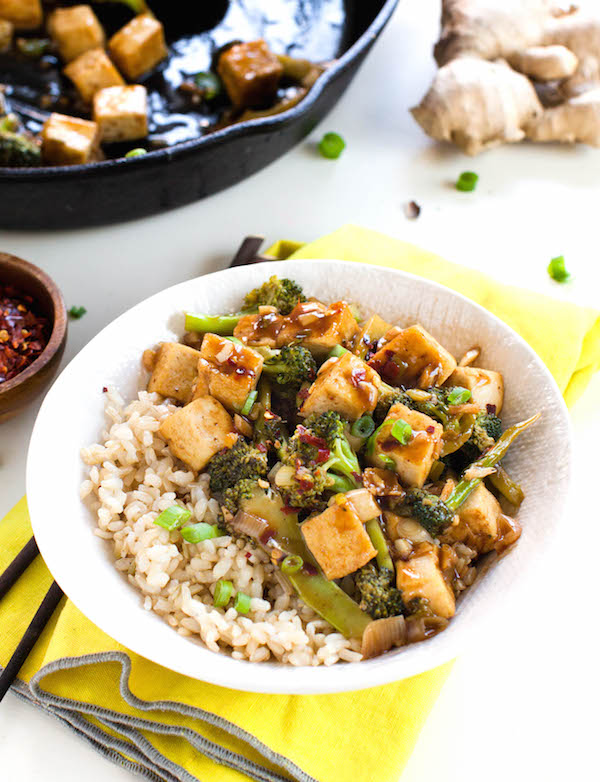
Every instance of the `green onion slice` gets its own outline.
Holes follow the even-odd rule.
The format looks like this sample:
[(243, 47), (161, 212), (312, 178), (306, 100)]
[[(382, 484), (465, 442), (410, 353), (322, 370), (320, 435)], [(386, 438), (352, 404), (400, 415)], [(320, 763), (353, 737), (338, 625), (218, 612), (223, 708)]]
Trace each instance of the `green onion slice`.
[(237, 592), (234, 603), (234, 607), (237, 612), (242, 614), (246, 614), (250, 611), (251, 600), (250, 596), (242, 592)]
[(347, 349), (340, 345), (336, 345), (331, 351), (328, 356), (328, 358), (339, 357), (340, 357), (346, 353), (349, 352)]
[(475, 190), (479, 178), (477, 174), (471, 171), (464, 171), (459, 176), (455, 186), (457, 190), (464, 192), (470, 192)]
[(155, 519), (154, 523), (169, 531), (173, 531), (189, 520), (191, 516), (191, 512), (189, 510), (177, 505), (173, 505), (165, 510)]
[(339, 158), (346, 146), (344, 139), (338, 134), (334, 132), (327, 132), (322, 138), (318, 146), (320, 152), (323, 157), (330, 159), (335, 159)]
[(282, 561), (281, 568), (282, 572), (286, 575), (291, 575), (299, 572), (303, 565), (303, 559), (298, 555), (289, 555)]
[(413, 434), (413, 431), (410, 425), (405, 421), (401, 419), (397, 419), (394, 423), (391, 429), (391, 436), (395, 438), (401, 445), (407, 445), (410, 441)]
[(220, 579), (216, 584), (213, 599), (213, 603), (215, 607), (224, 608), (230, 601), (233, 589), (233, 585), (231, 581)]
[(125, 153), (125, 158), (132, 158), (139, 157), (143, 156), (147, 154), (146, 150), (142, 148), (135, 148)]
[(471, 400), (472, 395), (470, 390), (462, 387), (454, 387), (448, 395), (448, 402), (453, 405), (464, 404)]
[(222, 532), (217, 526), (209, 524), (205, 522), (201, 522), (196, 524), (187, 526), (181, 529), (181, 534), (184, 540), (189, 543), (196, 544), (206, 540), (216, 538), (221, 536)]
[(222, 84), (218, 76), (211, 72), (200, 72), (194, 75), (194, 82), (197, 87), (203, 91), (203, 97), (207, 100), (212, 100), (220, 94), (222, 90)]
[(243, 415), (249, 415), (256, 400), (258, 395), (258, 390), (253, 390), (255, 391), (250, 392), (247, 397), (243, 406), (239, 412)]
[(368, 415), (364, 415), (352, 424), (351, 430), (351, 434), (356, 437), (363, 438), (369, 437), (373, 432), (375, 428), (375, 425), (372, 417)]
[(559, 256), (552, 259), (548, 265), (547, 270), (551, 278), (558, 282), (565, 282), (570, 279), (571, 275), (567, 270), (564, 256)]

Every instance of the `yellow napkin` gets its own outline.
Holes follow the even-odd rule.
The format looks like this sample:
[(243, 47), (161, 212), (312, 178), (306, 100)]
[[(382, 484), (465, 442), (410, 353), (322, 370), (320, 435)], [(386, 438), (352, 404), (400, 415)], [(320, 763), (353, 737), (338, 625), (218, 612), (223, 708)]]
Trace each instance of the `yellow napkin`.
[[(156, 782), (239, 781), (249, 777), (264, 782), (291, 780), (302, 782), (397, 782), (424, 721), (450, 670), (450, 664), (398, 683), (359, 692), (322, 696), (257, 695), (224, 689), (183, 677), (129, 652), (90, 623), (68, 600), (64, 600), (20, 673), (15, 691), (68, 724), (108, 757)], [(483, 275), (458, 267), (415, 247), (363, 229), (348, 227), (305, 246), (281, 241), (269, 252), (279, 258), (334, 258), (363, 261), (407, 270), (443, 283), (462, 292), (502, 317), (528, 340), (546, 362), (571, 403), (600, 366), (600, 313), (494, 283)], [(0, 603), (0, 665), (5, 665), (52, 580), (40, 557)], [(12, 559), (31, 535), (25, 498), (0, 523), (0, 572)]]

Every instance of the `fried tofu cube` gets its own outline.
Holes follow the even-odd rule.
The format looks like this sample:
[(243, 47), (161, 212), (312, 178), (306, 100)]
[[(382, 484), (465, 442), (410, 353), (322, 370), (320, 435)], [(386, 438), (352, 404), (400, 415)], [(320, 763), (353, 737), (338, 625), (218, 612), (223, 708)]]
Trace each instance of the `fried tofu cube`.
[(371, 560), (377, 553), (360, 519), (348, 504), (333, 504), (322, 513), (307, 520), (301, 526), (301, 530), (308, 547), (329, 580), (340, 578), (353, 572)]
[(415, 325), (403, 330), (380, 348), (368, 362), (386, 381), (395, 385), (416, 385), (421, 388), (442, 385), (456, 368), (456, 359), (420, 325)]
[(255, 390), (262, 371), (263, 357), (258, 353), (250, 348), (214, 334), (209, 333), (204, 336), (200, 353), (200, 365), (208, 370), (208, 383), (209, 393), (230, 409), (237, 411), (241, 410), (249, 394)]
[(254, 314), (242, 316), (236, 325), (234, 331), (234, 336), (249, 345), (275, 348), (277, 345), (277, 338), (281, 330), (285, 324), (285, 318), (274, 311), (266, 314)]
[(469, 496), (458, 510), (458, 523), (453, 524), (444, 534), (444, 541), (461, 542), (482, 554), (493, 550), (498, 537), (499, 524), (503, 515), (502, 508), (494, 495), (481, 483)]
[(444, 577), (440, 567), (438, 546), (425, 542), (417, 545), (408, 561), (397, 561), (396, 566), (397, 588), (401, 591), (403, 599), (406, 603), (415, 598), (423, 598), (428, 600), (430, 607), (435, 614), (444, 618), (451, 618), (455, 612), (455, 600), (454, 593)]
[(280, 347), (293, 341), (297, 341), (312, 352), (316, 358), (323, 358), (337, 345), (351, 344), (353, 338), (358, 330), (358, 325), (349, 305), (343, 301), (336, 302), (327, 307), (322, 303), (314, 301), (300, 302), (284, 320), (283, 326), (277, 334), (277, 345)]
[(105, 35), (104, 30), (90, 5), (78, 5), (66, 8), (59, 8), (52, 12), (48, 19), (48, 31), (57, 48), (62, 59), (68, 63), (74, 60), (86, 51), (105, 47)]
[(106, 87), (95, 94), (93, 105), (93, 117), (99, 128), (102, 142), (116, 142), (134, 140), (148, 136), (148, 111), (147, 92), (146, 88), (140, 85)]
[(159, 429), (160, 436), (164, 437), (174, 455), (195, 471), (201, 471), (214, 455), (224, 448), (229, 448), (236, 442), (238, 435), (234, 432), (233, 421), (223, 406), (211, 396), (205, 396), (191, 402), (165, 419)]
[(472, 395), (472, 401), (485, 411), (489, 405), (495, 408), (495, 412), (499, 414), (503, 406), (504, 394), (504, 383), (502, 375), (498, 372), (474, 367), (457, 367), (449, 377), (445, 385), (450, 386), (459, 386), (469, 389)]
[(380, 339), (382, 339), (393, 325), (382, 319), (379, 315), (375, 314), (369, 318), (361, 325), (354, 342), (353, 352), (363, 358), (367, 353)]
[(148, 385), (148, 391), (158, 393), (165, 397), (173, 398), (184, 403), (190, 402), (197, 380), (199, 355), (199, 351), (179, 343), (163, 343), (158, 350), (155, 357), (153, 370)]
[(165, 39), (163, 25), (153, 16), (149, 14), (142, 14), (137, 16), (111, 37), (108, 46), (110, 55), (120, 70), (129, 80), (134, 81), (160, 63), (168, 54)]
[(96, 123), (74, 117), (53, 113), (45, 123), (41, 134), (42, 142), (42, 153), (44, 161), (51, 165), (69, 165), (84, 164), (93, 160), (98, 155), (99, 135), (99, 130)]
[(35, 29), (41, 26), (43, 19), (43, 13), (41, 0), (0, 0), (0, 18), (11, 23), (16, 30), (26, 30)]
[[(382, 467), (394, 470), (404, 485), (411, 488), (423, 486), (434, 462), (441, 453), (443, 429), (442, 425), (430, 417), (398, 403), (391, 407), (385, 420), (376, 434), (372, 443), (367, 450), (366, 457), (370, 464), (376, 467)], [(410, 439), (404, 446), (393, 433), (397, 421), (408, 423), (411, 428)]]
[(347, 351), (339, 358), (332, 358), (323, 365), (310, 389), (300, 411), (301, 415), (319, 414), (331, 410), (350, 420), (355, 420), (374, 410), (379, 396), (378, 387), (379, 378), (376, 372), (355, 355)]
[(123, 79), (102, 48), (87, 51), (76, 58), (65, 67), (63, 72), (75, 85), (84, 103), (90, 104), (97, 92), (106, 88), (125, 84)]
[(230, 47), (220, 56), (217, 69), (230, 99), (236, 108), (259, 108), (267, 105), (274, 100), (283, 72), (283, 67), (276, 56), (271, 52), (263, 39), (256, 41), (236, 44)]

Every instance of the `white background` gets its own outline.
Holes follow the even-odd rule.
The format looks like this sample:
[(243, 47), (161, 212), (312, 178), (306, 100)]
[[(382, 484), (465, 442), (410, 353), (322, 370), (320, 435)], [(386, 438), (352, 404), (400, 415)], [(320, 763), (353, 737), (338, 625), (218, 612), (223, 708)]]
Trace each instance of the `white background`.
[[(488, 272), (501, 280), (581, 303), (600, 306), (599, 200), (600, 196), (600, 151), (569, 147), (520, 145), (491, 151), (473, 160), (429, 142), (407, 113), (425, 91), (435, 70), (430, 51), (438, 30), (439, 2), (401, 0), (396, 15), (345, 97), (308, 142), (242, 184), (196, 204), (143, 221), (87, 231), (63, 233), (1, 233), (0, 247), (44, 267), (63, 289), (68, 306), (84, 305), (89, 314), (71, 325), (65, 361), (69, 360), (98, 330), (127, 308), (168, 285), (224, 267), (242, 237), (250, 233), (263, 233), (269, 242), (281, 237), (309, 240), (352, 221), (420, 244), (453, 260)], [(598, 624), (595, 540), (600, 516), (597, 494), (600, 381), (599, 376), (573, 411), (580, 499), (574, 498), (557, 543), (532, 573), (528, 589), (495, 636), (482, 637), (459, 657), (402, 777), (402, 782), (423, 782), (434, 778), (457, 782), (473, 776), (494, 782), (511, 779), (597, 780)], [(87, 782), (126, 781), (132, 776), (100, 757), (60, 725), (9, 695), (0, 707), (0, 777), (8, 782), (80, 782), (83, 768)], [(36, 412), (35, 406), (0, 428), (0, 517), (23, 495), (27, 444)], [(328, 161), (315, 154), (314, 143), (327, 129), (342, 133), (349, 145), (340, 161)], [(575, 281), (561, 287), (548, 278), (545, 269), (550, 257), (564, 253)], [(476, 193), (464, 194), (453, 189), (452, 183), (463, 169), (473, 169), (481, 176)], [(407, 221), (402, 204), (414, 198), (423, 207), (420, 219)]]

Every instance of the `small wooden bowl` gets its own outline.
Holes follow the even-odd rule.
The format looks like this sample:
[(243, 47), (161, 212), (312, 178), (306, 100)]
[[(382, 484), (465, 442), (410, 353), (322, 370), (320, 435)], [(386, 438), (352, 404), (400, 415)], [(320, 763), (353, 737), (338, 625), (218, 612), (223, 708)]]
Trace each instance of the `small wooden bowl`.
[(58, 287), (48, 275), (35, 265), (12, 255), (0, 252), (0, 284), (15, 287), (32, 297), (40, 314), (46, 317), (52, 326), (49, 340), (41, 355), (14, 378), (0, 383), (0, 423), (16, 415), (48, 386), (56, 373), (65, 348), (67, 335), (67, 313), (62, 295)]

